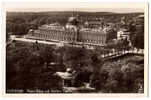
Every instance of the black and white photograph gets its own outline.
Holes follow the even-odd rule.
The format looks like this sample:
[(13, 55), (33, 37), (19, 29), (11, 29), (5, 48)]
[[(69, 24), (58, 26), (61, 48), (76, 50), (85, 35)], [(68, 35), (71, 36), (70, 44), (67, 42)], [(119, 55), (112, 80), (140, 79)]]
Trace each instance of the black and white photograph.
[(107, 3), (105, 4), (97, 3), (40, 3), (42, 4), (35, 3), (4, 3), (4, 17), (5, 27), (4, 36), (6, 36), (5, 43), (5, 63), (3, 67), (4, 69), (4, 90), (5, 94), (78, 94), (86, 93), (91, 94), (112, 94), (112, 93), (145, 95), (147, 88), (147, 66), (147, 54), (148, 34), (146, 30), (148, 21), (147, 10), (148, 5), (145, 3), (133, 4), (135, 3)]

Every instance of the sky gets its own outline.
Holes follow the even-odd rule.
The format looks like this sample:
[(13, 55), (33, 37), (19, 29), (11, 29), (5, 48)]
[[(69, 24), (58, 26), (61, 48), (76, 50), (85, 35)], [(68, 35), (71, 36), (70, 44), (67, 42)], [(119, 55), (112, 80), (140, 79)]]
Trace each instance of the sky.
[(44, 2), (40, 3), (36, 3), (32, 2), (30, 3), (4, 3), (3, 6), (6, 11), (15, 12), (13, 11), (18, 12), (38, 12), (55, 11), (79, 11), (96, 12), (110, 12), (123, 13), (140, 12), (144, 12), (144, 10), (146, 6), (144, 3), (59, 3), (61, 2), (57, 3), (53, 3), (49, 2), (45, 3)]

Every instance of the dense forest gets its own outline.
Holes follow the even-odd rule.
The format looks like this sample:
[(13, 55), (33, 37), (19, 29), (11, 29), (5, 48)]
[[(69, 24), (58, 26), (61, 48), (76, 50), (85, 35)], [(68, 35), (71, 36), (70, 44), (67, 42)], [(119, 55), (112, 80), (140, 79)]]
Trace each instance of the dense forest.
[[(29, 89), (52, 90), (59, 90), (63, 92), (63, 87), (59, 85), (61, 78), (53, 75), (59, 71), (64, 72), (66, 68), (71, 68), (75, 70), (76, 74), (72, 81), (72, 86), (77, 87), (77, 88), (83, 86), (85, 82), (89, 83), (92, 88), (93, 86), (96, 90), (95, 92), (107, 93), (111, 92), (112, 93), (135, 93), (140, 92), (140, 84), (143, 88), (144, 82), (144, 56), (134, 56), (134, 55), (124, 58), (110, 62), (111, 61), (106, 61), (101, 57), (102, 51), (98, 48), (94, 50), (89, 50), (84, 48), (70, 47), (67, 46), (58, 48), (58, 47), (50, 45), (45, 45), (37, 43), (30, 43), (20, 42), (14, 41), (11, 45), (7, 46), (6, 64), (6, 87), (8, 94), (10, 89), (19, 89), (24, 90), (21, 92), (28, 92), (25, 90)], [(51, 65), (52, 62), (57, 65)]]

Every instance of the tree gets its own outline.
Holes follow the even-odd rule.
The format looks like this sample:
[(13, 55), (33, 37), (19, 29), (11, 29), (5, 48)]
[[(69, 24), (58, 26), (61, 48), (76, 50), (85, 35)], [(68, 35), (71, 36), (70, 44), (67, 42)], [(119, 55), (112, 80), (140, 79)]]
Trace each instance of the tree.
[(57, 63), (58, 61), (60, 65), (63, 65), (63, 60), (65, 59), (63, 59), (65, 51), (65, 48), (67, 47), (58, 47), (60, 48), (56, 49), (55, 53), (57, 56)]
[(137, 33), (131, 36), (131, 41), (133, 46), (139, 49), (144, 49), (144, 34), (139, 32), (140, 33)]
[(135, 24), (133, 21), (129, 26), (129, 31), (131, 32), (130, 36), (130, 40), (131, 40), (133, 46), (139, 49), (144, 49), (144, 17), (140, 18), (139, 17), (137, 18)]
[(107, 32), (107, 36), (106, 41), (107, 43), (112, 40), (115, 39), (116, 39), (117, 35), (116, 33), (118, 32), (116, 30), (112, 28), (113, 29), (108, 30)]
[(104, 62), (103, 63), (103, 58), (97, 56), (100, 56), (95, 53), (93, 55), (92, 53), (91, 60), (92, 63), (91, 63), (93, 67), (93, 73), (95, 73), (99, 72)]
[(103, 81), (105, 82), (106, 78), (106, 73), (103, 73), (101, 69), (102, 69), (102, 64), (103, 66), (104, 62), (102, 58), (103, 57), (100, 57), (96, 51), (93, 51), (91, 58), (91, 64), (93, 68), (93, 71), (91, 76), (90, 77), (90, 86), (94, 87), (96, 90), (100, 90), (102, 86), (103, 82), (101, 85), (102, 80)]
[(41, 47), (40, 54), (40, 61), (46, 63), (47, 68), (48, 66), (48, 64), (55, 61), (56, 56), (54, 52), (54, 50), (51, 46), (48, 45), (44, 46), (42, 49)]
[(64, 57), (64, 63), (66, 66), (67, 67), (71, 67), (76, 70), (78, 71), (82, 70), (82, 69), (86, 64), (87, 66), (88, 58), (87, 50), (84, 48), (71, 47), (67, 47), (65, 50), (65, 53), (63, 59)]
[[(143, 66), (139, 66), (131, 62), (127, 63), (127, 64), (122, 66), (121, 69), (121, 70), (123, 74), (123, 78), (124, 82), (123, 80), (124, 87), (126, 87), (126, 90), (124, 91), (131, 92), (129, 91), (138, 92), (138, 88), (137, 88), (139, 83), (144, 84), (145, 83), (141, 82), (144, 78), (144, 75), (143, 70), (144, 72)], [(137, 81), (138, 83), (136, 83)]]
[(123, 39), (122, 38), (120, 46), (123, 47), (120, 49), (124, 50), (124, 52), (129, 49), (129, 42), (127, 38)]
[[(43, 68), (44, 62), (46, 62), (48, 63), (53, 61), (55, 56), (54, 54), (53, 56), (53, 48), (50, 46), (45, 46), (38, 44), (39, 48), (40, 49), (36, 49), (30, 48), (34, 46), (32, 45), (24, 45), (24, 43), (15, 43), (17, 44), (13, 47), (7, 47), (7, 55), (6, 62), (7, 60), (6, 72), (7, 89), (23, 89), (25, 93), (27, 89), (49, 89), (47, 88), (52, 89), (56, 88), (57, 89), (61, 89), (60, 83), (60, 79), (56, 77), (53, 76), (53, 72), (51, 71), (48, 72), (48, 74), (44, 72), (43, 73)], [(42, 80), (39, 80), (40, 79)]]
[(27, 78), (30, 72), (31, 66), (30, 67), (26, 65), (28, 64), (26, 63), (28, 58), (29, 58), (31, 53), (30, 52), (28, 49), (28, 48), (24, 47), (17, 49), (13, 48), (9, 51), (7, 51), (7, 57), (6, 62), (7, 60), (7, 65), (6, 67), (7, 71), (5, 72), (7, 72), (6, 76), (8, 77), (6, 78), (7, 84), (7, 88), (10, 89), (14, 88), (18, 89), (23, 88), (21, 89), (25, 89), (27, 85), (25, 81), (25, 74)]
[(116, 61), (112, 62), (105, 63), (101, 69), (102, 71), (100, 73), (104, 72), (108, 72), (106, 74), (107, 77), (105, 78), (106, 80), (102, 82), (103, 81), (99, 82), (103, 85), (99, 85), (103, 87), (101, 87), (101, 91), (105, 92), (120, 93), (137, 93), (139, 91), (140, 83), (142, 87), (143, 85), (144, 84), (142, 80), (144, 79), (144, 66), (141, 61), (140, 57), (136, 59), (136, 57), (132, 57), (134, 58), (128, 58), (123, 61), (124, 60), (119, 60), (117, 63)]
[(105, 82), (102, 86), (102, 90), (105, 92), (107, 92), (118, 93), (116, 92), (121, 93), (122, 91), (121, 92), (122, 89), (122, 85), (123, 87), (122, 83), (123, 79), (122, 81), (123, 76), (123, 72), (122, 74), (120, 67), (121, 68), (122, 63), (120, 62), (111, 62), (113, 63), (109, 62), (107, 64), (106, 62), (103, 66), (101, 70), (103, 71), (101, 72), (106, 72), (106, 75)]

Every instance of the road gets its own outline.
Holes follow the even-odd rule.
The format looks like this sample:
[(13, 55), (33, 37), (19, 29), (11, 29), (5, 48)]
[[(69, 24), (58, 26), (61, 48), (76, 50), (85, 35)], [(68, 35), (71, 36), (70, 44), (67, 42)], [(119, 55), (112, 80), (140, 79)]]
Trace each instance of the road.
[[(80, 44), (81, 43), (77, 44), (69, 44), (68, 42), (62, 41), (55, 41), (54, 39), (54, 42), (42, 40), (30, 39), (22, 37), (16, 37), (12, 36), (11, 39), (12, 40), (20, 41), (27, 42), (31, 42), (35, 43), (37, 41), (39, 43), (45, 44), (56, 45), (59, 47), (61, 47), (65, 45), (78, 47), (82, 47), (82, 43)], [(91, 46), (86, 46), (87, 49), (95, 49)], [(53, 41), (53, 40), (52, 39), (52, 41)], [(11, 42), (11, 41), (10, 40), (10, 42)]]
[(38, 43), (47, 44), (61, 46), (63, 46), (63, 43), (52, 42), (48, 41), (38, 40), (23, 38), (24, 37), (18, 38), (16, 37), (12, 40), (21, 41), (27, 42), (31, 42), (35, 43), (37, 40)]

